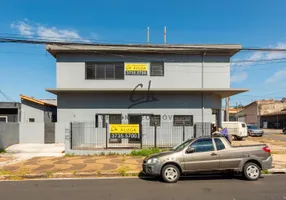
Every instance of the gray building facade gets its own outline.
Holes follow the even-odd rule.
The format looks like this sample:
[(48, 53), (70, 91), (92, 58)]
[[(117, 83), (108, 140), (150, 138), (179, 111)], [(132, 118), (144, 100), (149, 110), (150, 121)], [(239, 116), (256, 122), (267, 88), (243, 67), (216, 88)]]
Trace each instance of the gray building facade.
[[(68, 123), (72, 122), (121, 123), (149, 123), (150, 119), (148, 116), (159, 115), (162, 123), (172, 124), (183, 118), (190, 120), (192, 126), (199, 122), (216, 122), (219, 126), (222, 120), (221, 111), (221, 100), (226, 97), (247, 91), (247, 89), (230, 88), (230, 58), (241, 49), (241, 45), (47, 45), (47, 51), (56, 58), (56, 88), (49, 88), (45, 90), (57, 95), (57, 114), (58, 122)], [(120, 120), (114, 118), (114, 116), (120, 117)]]
[(21, 118), (21, 104), (17, 102), (0, 102), (0, 122), (19, 122)]

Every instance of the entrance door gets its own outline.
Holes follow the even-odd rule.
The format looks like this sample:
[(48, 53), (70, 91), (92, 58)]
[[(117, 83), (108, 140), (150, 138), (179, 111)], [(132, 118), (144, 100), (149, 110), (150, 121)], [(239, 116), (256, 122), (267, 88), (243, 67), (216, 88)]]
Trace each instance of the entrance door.
[(45, 139), (45, 144), (55, 143), (55, 123), (45, 123), (45, 127), (44, 125), (45, 129), (43, 130), (45, 130), (44, 141)]
[(219, 156), (217, 152), (215, 150), (212, 138), (203, 138), (198, 140), (194, 143), (190, 145), (196, 150), (192, 153), (188, 153), (184, 152), (184, 165), (186, 170), (189, 171), (205, 171), (219, 169)]
[(140, 143), (140, 141), (142, 137), (142, 128), (141, 124), (142, 120), (142, 116), (140, 115), (130, 115), (128, 116), (129, 120), (129, 124), (139, 124), (139, 130), (140, 138), (130, 138), (128, 142), (131, 143)]

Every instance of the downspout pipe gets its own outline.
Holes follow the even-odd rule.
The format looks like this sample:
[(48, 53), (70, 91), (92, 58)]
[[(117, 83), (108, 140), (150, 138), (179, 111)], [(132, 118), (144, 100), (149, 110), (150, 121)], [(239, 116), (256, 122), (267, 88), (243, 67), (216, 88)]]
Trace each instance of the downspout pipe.
[[(204, 118), (204, 92), (202, 91), (202, 97), (201, 95), (202, 101), (202, 134), (204, 137), (205, 133)], [(201, 61), (202, 59), (202, 89), (204, 88), (204, 57), (206, 54), (206, 52), (203, 52), (201, 56), (202, 56)]]

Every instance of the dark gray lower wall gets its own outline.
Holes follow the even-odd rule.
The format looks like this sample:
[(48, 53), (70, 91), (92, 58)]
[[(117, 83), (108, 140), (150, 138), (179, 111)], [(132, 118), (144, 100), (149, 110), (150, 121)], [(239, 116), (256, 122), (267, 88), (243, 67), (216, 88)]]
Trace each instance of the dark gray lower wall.
[(19, 123), (0, 123), (0, 148), (6, 148), (11, 145), (19, 143)]

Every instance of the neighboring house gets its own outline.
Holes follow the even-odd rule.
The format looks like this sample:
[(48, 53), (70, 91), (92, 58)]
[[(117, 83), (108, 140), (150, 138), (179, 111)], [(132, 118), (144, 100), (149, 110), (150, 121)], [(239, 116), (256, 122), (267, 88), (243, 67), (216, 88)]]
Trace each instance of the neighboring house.
[(269, 113), (261, 115), (260, 116), (261, 126), (264, 128), (273, 128), (284, 129), (282, 128), (286, 127), (286, 109), (283, 109), (283, 110), (276, 112)]
[(238, 89), (230, 88), (230, 58), (241, 50), (241, 45), (47, 45), (47, 51), (56, 58), (56, 88), (49, 88), (45, 90), (57, 95), (57, 109), (58, 122), (96, 122), (96, 126), (107, 123), (148, 123), (150, 118), (144, 116), (157, 115), (163, 121), (175, 126), (185, 123), (191, 126), (198, 122), (211, 122), (216, 121), (220, 126), (222, 121), (221, 110), (221, 99), (227, 97), (247, 91), (247, 89)]
[(244, 107), (244, 109), (237, 114), (238, 121), (242, 121), (247, 123), (248, 124), (253, 124), (257, 126), (262, 128), (263, 126), (262, 116), (273, 116), (273, 113), (278, 113), (286, 107), (286, 101), (284, 100), (258, 100), (252, 102)]
[(21, 118), (21, 104), (17, 102), (0, 102), (0, 122), (19, 122)]
[(38, 100), (28, 96), (20, 95), (22, 105), (21, 110), (22, 111), (21, 122), (42, 122), (47, 123), (56, 122), (57, 120), (57, 106), (54, 104), (48, 103), (42, 100)]
[(224, 121), (239, 121), (237, 117), (237, 113), (241, 111), (243, 109), (241, 108), (230, 108), (229, 111), (229, 119), (227, 120), (226, 117), (226, 110), (224, 109), (222, 109), (223, 113), (223, 119)]

